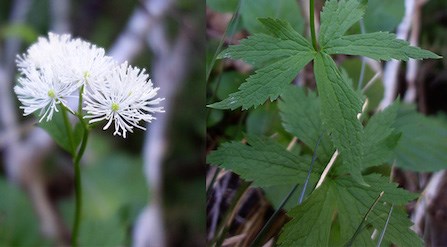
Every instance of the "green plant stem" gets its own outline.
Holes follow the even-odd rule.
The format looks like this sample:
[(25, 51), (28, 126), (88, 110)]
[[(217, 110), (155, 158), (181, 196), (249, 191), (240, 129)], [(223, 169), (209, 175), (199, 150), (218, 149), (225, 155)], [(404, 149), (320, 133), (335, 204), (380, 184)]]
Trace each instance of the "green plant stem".
[(309, 9), (309, 22), (311, 34), (313, 49), (314, 47), (315, 51), (319, 51), (319, 50), (316, 38), (315, 25), (314, 8), (314, 0), (310, 0)]
[(81, 171), (80, 166), (80, 161), (83, 155), (87, 145), (89, 132), (84, 122), (83, 121), (84, 133), (82, 139), (81, 145), (74, 159), (75, 184), (75, 210), (73, 226), (72, 231), (72, 246), (78, 246), (77, 237), (78, 239), (79, 228), (81, 219), (82, 203)]
[(81, 176), (80, 161), (85, 151), (87, 145), (89, 133), (89, 126), (84, 120), (82, 113), (82, 104), (83, 100), (84, 84), (80, 89), (79, 96), (78, 111), (76, 114), (83, 128), (83, 135), (80, 147), (73, 160), (75, 177), (75, 208), (74, 219), (72, 229), (72, 246), (78, 246), (78, 240), (77, 242), (78, 237), (81, 218), (82, 206), (82, 183)]

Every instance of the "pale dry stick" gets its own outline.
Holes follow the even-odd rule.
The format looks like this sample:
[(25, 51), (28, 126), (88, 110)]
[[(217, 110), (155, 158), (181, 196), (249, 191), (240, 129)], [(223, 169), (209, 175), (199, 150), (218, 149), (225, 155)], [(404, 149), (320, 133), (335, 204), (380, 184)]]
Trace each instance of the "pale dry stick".
[[(415, 102), (417, 95), (416, 79), (419, 67), (418, 66), (419, 62), (415, 59), (409, 59), (407, 66), (406, 74), (407, 88), (404, 98), (404, 102), (411, 103)], [(418, 41), (420, 33), (421, 21), (421, 9), (423, 5), (428, 1), (426, 0), (417, 0), (414, 8), (412, 22), (411, 35), (410, 33), (409, 43), (413, 46), (418, 46)]]
[(434, 200), (435, 202), (437, 197), (443, 197), (444, 189), (447, 182), (447, 170), (443, 170), (433, 174), (430, 180), (425, 188), (422, 192), (420, 197), (416, 204), (413, 216), (412, 215), (412, 220), (414, 224), (411, 228), (418, 234), (423, 235), (425, 230), (428, 226), (424, 224), (427, 217), (427, 213), (429, 208), (435, 206)]
[(241, 242), (245, 239), (247, 234), (245, 233), (243, 233), (241, 234), (227, 238), (228, 239), (225, 239), (222, 245), (224, 247), (226, 247), (235, 246)]
[(339, 154), (339, 152), (337, 149), (332, 156), (328, 164), (325, 168), (315, 188), (316, 189), (320, 187), (324, 181), (329, 172), (336, 160)]
[[(384, 70), (383, 82), (384, 86), (384, 96), (382, 100), (379, 105), (379, 110), (383, 110), (393, 102), (395, 98), (397, 89), (397, 76), (400, 66), (401, 62), (397, 60), (392, 60), (387, 62)], [(398, 27), (396, 36), (399, 39), (407, 40), (408, 35), (411, 28), (413, 15), (415, 7), (416, 0), (405, 0), (405, 13), (404, 17)]]
[(298, 139), (297, 137), (293, 137), (293, 138), (290, 143), (289, 143), (287, 147), (287, 151), (291, 151), (296, 144), (298, 140)]
[(362, 91), (364, 93), (370, 88), (377, 79), (379, 79), (379, 78), (382, 74), (381, 72), (377, 72), (366, 84), (363, 88)]
[[(209, 233), (207, 238), (210, 242), (215, 236), (214, 235), (217, 228), (218, 221), (220, 208), (222, 201), (224, 197), (224, 194), (228, 187), (229, 182), (231, 177), (230, 174), (222, 179), (222, 183), (216, 183), (215, 188), (214, 186), (215, 196), (216, 200), (215, 201), (213, 207), (209, 213), (213, 216), (212, 217), (209, 229)], [(227, 174), (229, 173), (224, 173)]]

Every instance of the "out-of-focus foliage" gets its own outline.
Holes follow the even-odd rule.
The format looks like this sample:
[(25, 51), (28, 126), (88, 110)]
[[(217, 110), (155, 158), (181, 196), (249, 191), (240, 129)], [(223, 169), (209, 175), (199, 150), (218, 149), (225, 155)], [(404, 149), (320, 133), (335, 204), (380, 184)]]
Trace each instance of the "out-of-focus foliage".
[(9, 183), (4, 177), (0, 177), (0, 193), (1, 197), (0, 202), (0, 246), (15, 246), (19, 247), (32, 246), (47, 246), (50, 244), (43, 239), (42, 239), (35, 224), (30, 224), (30, 222), (38, 222), (37, 216), (35, 215), (28, 199), (25, 195), (25, 193), (15, 186)]

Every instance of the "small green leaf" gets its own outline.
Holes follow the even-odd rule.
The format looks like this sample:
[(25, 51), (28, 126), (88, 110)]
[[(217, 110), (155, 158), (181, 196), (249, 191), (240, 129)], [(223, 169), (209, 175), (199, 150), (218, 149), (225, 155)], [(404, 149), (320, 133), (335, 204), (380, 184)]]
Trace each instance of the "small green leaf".
[(387, 60), (394, 59), (407, 61), (409, 58), (418, 59), (430, 58), (435, 59), (442, 58), (434, 53), (433, 52), (412, 46), (407, 41), (396, 39), (396, 34), (385, 32), (375, 32), (377, 33), (360, 34), (344, 36), (339, 38), (330, 40), (323, 48), (326, 53), (331, 54), (341, 54), (365, 56), (378, 60)]
[(332, 40), (340, 37), (345, 34), (348, 29), (362, 18), (366, 8), (365, 4), (361, 3), (357, 0), (327, 0), (321, 14), (321, 26), (319, 36), (319, 40), (320, 46), (325, 47), (328, 42)]
[(357, 118), (357, 114), (361, 112), (362, 103), (358, 96), (348, 84), (344, 82), (336, 65), (330, 56), (324, 53), (319, 53), (314, 60), (314, 71), (321, 102), (321, 116), (325, 130), (330, 135), (334, 145), (339, 151), (344, 165), (337, 170), (350, 173), (357, 182), (365, 184), (361, 175), (362, 159), (363, 152), (361, 139), (363, 128), (360, 122)]
[(256, 73), (248, 78), (246, 82), (239, 87), (239, 91), (232, 94), (223, 101), (209, 105), (209, 107), (220, 109), (235, 109), (242, 106), (242, 109), (247, 109), (251, 107), (255, 107), (263, 103), (268, 99), (272, 101), (276, 99), (283, 91), (285, 86), (291, 82), (302, 68), (313, 59), (315, 53), (312, 49), (310, 43), (293, 29), (289, 24), (283, 21), (268, 18), (260, 20), (270, 35), (258, 35), (241, 42), (241, 46), (233, 46), (222, 52), (221, 57), (226, 57), (238, 59), (242, 58), (247, 61), (256, 65), (265, 63), (269, 63), (264, 67), (256, 71)]
[[(283, 231), (279, 239), (280, 246), (334, 246), (334, 243), (329, 242), (332, 224), (336, 223), (340, 230), (332, 233), (340, 236), (331, 236), (331, 239), (336, 239), (342, 243), (346, 243), (352, 236), (368, 210), (380, 193), (384, 190), (384, 195), (379, 203), (373, 208), (366, 225), (372, 225), (361, 232), (354, 242), (354, 246), (373, 246), (377, 239), (371, 240), (371, 235), (374, 229), (381, 230), (385, 224), (387, 213), (391, 204), (400, 205), (405, 205), (408, 201), (413, 200), (416, 196), (388, 182), (388, 178), (375, 174), (365, 176), (365, 181), (372, 186), (368, 188), (359, 184), (349, 177), (330, 179), (315, 191), (311, 195), (303, 204), (294, 208), (288, 213), (293, 219), (284, 226)], [(386, 240), (399, 246), (422, 246), (422, 242), (416, 234), (409, 229), (411, 222), (403, 211), (397, 208), (392, 216), (385, 236)]]
[[(306, 179), (308, 169), (310, 162), (310, 158), (299, 156), (287, 151), (284, 147), (269, 139), (252, 136), (248, 136), (248, 146), (238, 142), (225, 143), (217, 150), (209, 154), (207, 158), (207, 163), (218, 165), (224, 168), (232, 171), (238, 174), (243, 178), (250, 181), (254, 181), (255, 185), (260, 186), (291, 185), (302, 182)], [(313, 180), (317, 179), (317, 175), (312, 175)]]
[[(46, 131), (53, 139), (58, 145), (71, 154), (74, 154), (74, 150), (72, 150), (71, 144), (68, 137), (66, 127), (64, 124), (64, 122), (61, 110), (57, 112), (55, 111), (53, 116), (51, 120), (47, 122), (44, 118), (41, 123), (40, 121), (39, 126), (40, 127)], [(81, 137), (82, 139), (82, 134)]]

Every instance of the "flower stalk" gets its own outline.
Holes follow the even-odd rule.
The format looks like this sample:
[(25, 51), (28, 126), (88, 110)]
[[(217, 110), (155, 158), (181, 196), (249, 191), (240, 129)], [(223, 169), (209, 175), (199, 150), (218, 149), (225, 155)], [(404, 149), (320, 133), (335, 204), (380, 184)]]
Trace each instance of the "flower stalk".
[(315, 24), (314, 9), (314, 0), (310, 0), (309, 9), (309, 22), (311, 34), (313, 49), (314, 47), (315, 51), (319, 51), (319, 50), (316, 38)]

